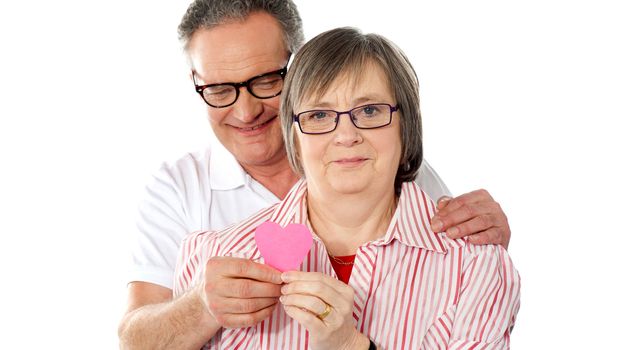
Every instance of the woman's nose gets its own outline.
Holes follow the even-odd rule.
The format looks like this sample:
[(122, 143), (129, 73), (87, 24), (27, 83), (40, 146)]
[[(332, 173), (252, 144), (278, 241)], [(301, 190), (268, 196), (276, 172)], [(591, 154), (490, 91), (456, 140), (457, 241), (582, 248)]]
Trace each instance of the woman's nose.
[(339, 116), (338, 125), (334, 131), (335, 135), (334, 141), (338, 144), (349, 147), (359, 143), (362, 141), (362, 136), (359, 129), (355, 126), (350, 115), (351, 114), (342, 114)]

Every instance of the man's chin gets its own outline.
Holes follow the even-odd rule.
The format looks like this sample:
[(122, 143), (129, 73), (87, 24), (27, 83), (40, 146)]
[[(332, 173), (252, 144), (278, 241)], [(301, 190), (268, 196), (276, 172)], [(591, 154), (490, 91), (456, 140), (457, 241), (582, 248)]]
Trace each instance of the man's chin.
[(236, 152), (231, 152), (235, 157), (240, 164), (244, 166), (263, 166), (275, 163), (281, 157), (277, 156), (278, 152), (273, 152), (264, 150), (262, 144), (260, 145), (251, 145), (255, 147), (243, 147)]

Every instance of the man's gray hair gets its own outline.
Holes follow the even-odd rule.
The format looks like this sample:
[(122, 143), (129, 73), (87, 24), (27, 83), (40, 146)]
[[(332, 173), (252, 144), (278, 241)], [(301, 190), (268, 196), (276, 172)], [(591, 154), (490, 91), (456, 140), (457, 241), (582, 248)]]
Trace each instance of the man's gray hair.
[(358, 29), (346, 27), (331, 30), (318, 35), (303, 46), (296, 56), (285, 79), (285, 83), (281, 96), (281, 107), (279, 113), (286, 149), (291, 166), (301, 177), (305, 174), (298, 155), (293, 124), (293, 114), (303, 111), (296, 110), (302, 102), (309, 98), (321, 98), (337, 79), (348, 73), (354, 84), (365, 72), (365, 68), (370, 62), (375, 63), (383, 70), (386, 75), (390, 89), (394, 96), (399, 107), (400, 118), (401, 156), (400, 163), (395, 180), (395, 191), (399, 194), (402, 182), (414, 181), (423, 159), (422, 128), (419, 95), (419, 85), (416, 73), (405, 55), (394, 43), (377, 34), (362, 34)]
[(179, 38), (183, 43), (186, 50), (194, 33), (201, 28), (210, 29), (221, 24), (234, 21), (242, 21), (255, 12), (264, 12), (273, 16), (281, 26), (286, 46), (290, 53), (296, 53), (305, 41), (302, 26), (302, 21), (296, 6), (291, 0), (195, 0), (189, 7), (183, 17), (178, 29)]

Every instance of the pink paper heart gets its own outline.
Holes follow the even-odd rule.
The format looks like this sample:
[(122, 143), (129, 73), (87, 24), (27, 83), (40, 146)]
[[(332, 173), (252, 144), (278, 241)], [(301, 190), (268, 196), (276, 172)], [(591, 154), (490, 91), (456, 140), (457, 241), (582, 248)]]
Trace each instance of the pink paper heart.
[(313, 241), (312, 235), (306, 226), (299, 224), (291, 224), (283, 228), (275, 222), (267, 221), (260, 225), (255, 232), (255, 238), (256, 244), (266, 264), (282, 272), (298, 269), (303, 260), (311, 248)]

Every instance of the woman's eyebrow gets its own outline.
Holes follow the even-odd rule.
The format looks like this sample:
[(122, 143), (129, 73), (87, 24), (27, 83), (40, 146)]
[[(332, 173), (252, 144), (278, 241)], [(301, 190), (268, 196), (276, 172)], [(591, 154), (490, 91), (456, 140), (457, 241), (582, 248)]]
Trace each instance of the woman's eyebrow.
[(366, 96), (359, 97), (354, 100), (353, 103), (354, 106), (357, 106), (370, 101), (378, 101), (378, 98), (375, 97), (375, 95), (364, 95)]
[[(386, 97), (383, 97), (379, 94), (371, 93), (373, 94), (363, 95), (354, 99), (351, 107), (359, 106), (368, 102), (389, 102)], [(309, 104), (311, 107), (306, 109), (333, 109), (333, 104), (329, 102), (323, 101), (313, 101)]]

